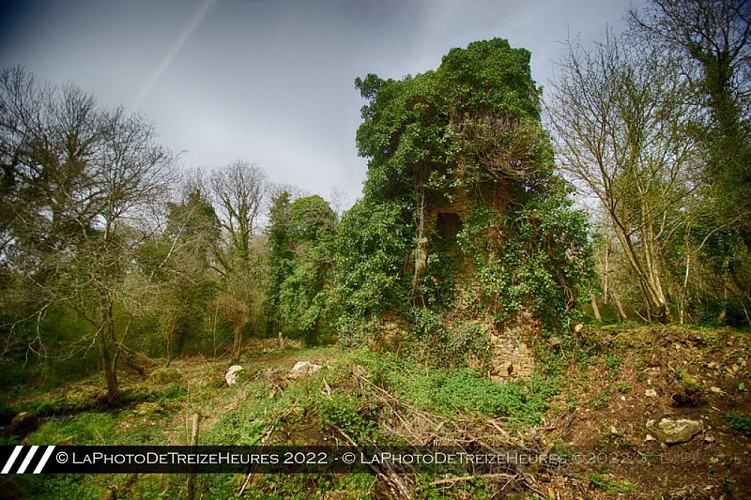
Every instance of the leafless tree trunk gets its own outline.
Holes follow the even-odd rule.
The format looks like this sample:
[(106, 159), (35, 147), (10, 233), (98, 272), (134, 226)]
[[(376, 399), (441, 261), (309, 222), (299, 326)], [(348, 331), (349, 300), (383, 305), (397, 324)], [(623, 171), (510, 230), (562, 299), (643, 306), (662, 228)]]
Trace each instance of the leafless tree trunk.
[(250, 258), (250, 242), (263, 201), (267, 185), (266, 176), (262, 169), (243, 160), (239, 160), (220, 170), (215, 171), (210, 178), (213, 193), (221, 211), (220, 218), (238, 262), (247, 263)]
[(224, 289), (218, 298), (218, 305), (233, 322), (233, 343), (232, 352), (233, 360), (238, 361), (242, 351), (243, 336), (246, 329), (252, 322), (261, 306), (258, 295), (263, 288), (259, 275), (260, 268), (254, 258), (253, 239), (257, 221), (267, 189), (266, 176), (262, 169), (245, 161), (240, 160), (214, 172), (210, 179), (213, 193), (219, 208), (219, 216), (227, 239), (226, 250), (220, 261)]
[(571, 44), (568, 56), (561, 64), (561, 72), (553, 84), (552, 96), (546, 108), (549, 123), (554, 131), (557, 150), (563, 168), (579, 186), (596, 197), (607, 213), (615, 235), (633, 272), (637, 278), (649, 319), (668, 321), (670, 299), (665, 292), (663, 263), (665, 242), (675, 226), (681, 223), (677, 208), (692, 190), (691, 175), (694, 164), (694, 145), (679, 129), (692, 118), (694, 110), (680, 99), (685, 90), (678, 66), (655, 53), (637, 54), (625, 47), (613, 35), (608, 35), (607, 42), (591, 53)]

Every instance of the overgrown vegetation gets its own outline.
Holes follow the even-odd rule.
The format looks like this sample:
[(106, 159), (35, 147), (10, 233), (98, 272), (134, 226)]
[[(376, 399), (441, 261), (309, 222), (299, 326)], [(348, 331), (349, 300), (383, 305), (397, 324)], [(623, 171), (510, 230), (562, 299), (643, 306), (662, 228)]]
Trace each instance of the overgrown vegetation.
[(747, 437), (751, 437), (751, 416), (742, 414), (742, 413), (735, 411), (730, 411), (724, 414), (733, 432), (741, 434)]
[[(497, 38), (450, 51), (436, 70), (395, 80), (369, 75), (355, 82), (366, 103), (356, 140), (360, 154), (370, 160), (364, 195), (340, 220), (321, 196), (301, 196), (293, 186), (271, 186), (260, 168), (241, 160), (207, 173), (191, 172), (178, 183), (173, 155), (155, 142), (155, 130), (145, 120), (104, 108), (78, 88), (45, 85), (19, 67), (2, 72), (2, 236), (0, 282), (2, 289), (3, 370), (43, 384), (79, 373), (78, 356), (94, 362), (103, 371), (109, 400), (119, 398), (118, 371), (124, 368), (145, 372), (150, 368), (142, 355), (172, 359), (182, 354), (241, 356), (246, 338), (267, 336), (300, 339), (312, 345), (337, 341), (404, 353), (424, 363), (487, 367), (494, 362), (493, 337), (514, 330), (563, 336), (589, 312), (604, 320), (628, 319), (748, 325), (749, 253), (743, 216), (734, 217), (723, 199), (743, 200), (747, 182), (726, 182), (730, 163), (745, 180), (749, 147), (747, 75), (748, 40), (742, 29), (745, 14), (718, 0), (704, 10), (657, 0), (643, 12), (633, 11), (628, 36), (607, 35), (605, 44), (589, 53), (574, 43), (544, 104), (553, 142), (540, 121), (543, 96), (529, 73), (529, 53)], [(594, 194), (604, 212), (589, 219), (571, 204), (572, 188)], [(708, 40), (727, 39), (734, 52), (726, 64)]]
[[(632, 326), (584, 331), (576, 343), (590, 354), (585, 367), (573, 356), (574, 344), (557, 353), (549, 353), (554, 372), (503, 384), (491, 382), (474, 368), (426, 368), (397, 355), (334, 347), (318, 348), (258, 347), (241, 361), (246, 368), (237, 386), (218, 386), (227, 363), (223, 360), (179, 359), (147, 381), (131, 375), (123, 378), (124, 394), (142, 394), (143, 398), (116, 412), (85, 404), (75, 414), (46, 421), (24, 440), (30, 444), (185, 444), (188, 438), (186, 423), (194, 412), (201, 414), (200, 444), (351, 446), (458, 446), (475, 451), (521, 453), (527, 462), (510, 463), (501, 477), (445, 467), (435, 473), (423, 472), (397, 476), (406, 490), (423, 496), (487, 496), (552, 489), (556, 492), (597, 495), (645, 494), (668, 496), (687, 486), (687, 473), (690, 485), (745, 491), (742, 457), (748, 442), (748, 402), (737, 381), (748, 381), (751, 358), (747, 334), (732, 331)], [(324, 491), (354, 498), (395, 494), (395, 476), (359, 473), (355, 474), (313, 474), (198, 475), (196, 489), (204, 495), (224, 498), (236, 495), (248, 479), (244, 495), (254, 498), (311, 496)], [(97, 497), (113, 487), (123, 496), (152, 497), (168, 489), (172, 494), (185, 492), (184, 475), (145, 475), (45, 476), (42, 481), (30, 476), (6, 478), (3, 488), (21, 495)], [(704, 407), (683, 409), (707, 414), (704, 435), (687, 444), (665, 448), (644, 438), (644, 421), (657, 404), (681, 392), (674, 380), (678, 373), (708, 400)], [(317, 373), (291, 381), (287, 370), (298, 359), (308, 359), (324, 365)], [(734, 351), (733, 363), (747, 367), (724, 374), (716, 366), (726, 347)], [(56, 399), (56, 392), (13, 401), (20, 407)], [(96, 388), (97, 376), (78, 383)], [(550, 457), (536, 466), (530, 459), (543, 455)], [(81, 400), (97, 401), (97, 394), (81, 395)], [(644, 396), (647, 389), (656, 389), (658, 396)], [(673, 475), (670, 463), (684, 472)], [(63, 392), (77, 392), (73, 384)], [(649, 342), (651, 351), (638, 347)]]
[[(54, 86), (17, 67), (0, 72), (0, 340), (1, 426), (21, 410), (35, 412), (44, 422), (23, 441), (30, 444), (184, 444), (181, 418), (195, 409), (208, 420), (201, 437), (205, 444), (413, 444), (441, 440), (488, 449), (502, 445), (540, 455), (551, 445), (534, 437), (553, 420), (554, 448), (575, 455), (562, 437), (577, 411), (600, 416), (587, 443), (595, 452), (632, 450), (643, 442), (641, 421), (625, 433), (607, 415), (642, 397), (691, 412), (711, 402), (723, 412), (704, 419), (741, 439), (749, 439), (747, 338), (730, 330), (697, 327), (751, 327), (751, 111), (749, 7), (746, 0), (651, 0), (643, 10), (628, 10), (629, 28), (623, 35), (607, 32), (603, 43), (590, 50), (573, 41), (545, 95), (530, 74), (530, 53), (497, 38), (450, 50), (437, 69), (395, 80), (370, 74), (354, 82), (365, 102), (356, 138), (359, 154), (369, 161), (363, 197), (340, 216), (323, 197), (270, 183), (263, 169), (242, 159), (209, 171), (181, 172), (177, 157), (158, 143), (155, 129), (143, 118), (105, 107), (74, 85)], [(523, 489), (543, 496), (521, 467), (494, 478), (438, 479), (417, 473), (404, 480), (387, 475), (255, 477), (251, 495), (306, 496), (320, 488), (354, 497), (408, 491), (481, 497)], [(21, 495), (97, 497), (108, 479), (71, 476), (48, 482), (10, 480)], [(630, 494), (645, 486), (603, 468), (586, 469), (575, 484), (614, 495)], [(158, 496), (183, 487), (175, 477), (116, 478), (126, 496)], [(323, 357), (332, 364), (314, 375), (292, 383), (278, 363), (291, 355)], [(226, 497), (242, 488), (237, 476), (202, 477), (199, 487), (208, 495)], [(246, 363), (239, 386), (218, 387), (227, 364)], [(728, 492), (744, 484), (710, 466), (709, 472)], [(587, 212), (573, 202), (574, 193), (596, 205)], [(186, 367), (186, 356), (208, 371), (205, 377)], [(17, 443), (21, 437), (5, 434), (2, 443)], [(703, 446), (715, 442), (705, 426)]]
[(597, 257), (601, 293), (592, 299), (593, 314), (600, 316), (599, 306), (615, 303), (617, 311), (604, 311), (611, 319), (639, 316), (649, 321), (749, 326), (751, 247), (747, 236), (749, 187), (751, 183), (751, 145), (749, 75), (750, 44), (748, 2), (731, 0), (691, 1), (653, 0), (641, 11), (634, 8), (628, 12), (629, 30), (621, 36), (608, 31), (603, 43), (588, 51), (573, 39), (546, 101), (547, 124), (553, 130), (560, 166), (585, 194), (599, 200), (595, 217), (598, 237)]
[[(357, 135), (359, 152), (370, 160), (364, 197), (343, 221), (341, 235), (347, 254), (343, 257), (344, 317), (340, 327), (343, 338), (361, 344), (364, 330), (372, 337), (380, 336), (380, 319), (388, 312), (391, 321), (408, 325), (416, 334), (405, 342), (428, 360), (467, 362), (457, 352), (477, 352), (484, 349), (465, 335), (466, 323), (446, 319), (478, 320), (494, 332), (528, 307), (551, 333), (559, 331), (571, 322), (581, 285), (585, 285), (591, 269), (585, 216), (572, 210), (565, 198), (566, 184), (553, 174), (552, 148), (539, 122), (539, 91), (530, 77), (527, 51), (511, 48), (505, 40), (497, 39), (450, 51), (437, 70), (399, 80), (384, 80), (372, 74), (356, 83), (367, 103), (362, 112), (364, 121)], [(474, 335), (479, 343), (487, 336)]]
[[(426, 370), (393, 355), (379, 355), (363, 350), (343, 352), (335, 348), (306, 350), (278, 351), (257, 357), (258, 367), (249, 366), (243, 383), (231, 388), (216, 389), (217, 362), (174, 362), (167, 378), (159, 383), (160, 397), (156, 402), (135, 404), (118, 412), (102, 412), (93, 407), (64, 419), (48, 421), (25, 439), (30, 444), (110, 445), (115, 444), (184, 444), (186, 438), (183, 417), (194, 410), (203, 414), (200, 444), (225, 444), (246, 445), (271, 444), (326, 445), (347, 436), (360, 446), (409, 445), (437, 433), (449, 442), (459, 439), (464, 425), (477, 425), (489, 419), (496, 425), (523, 430), (540, 423), (550, 398), (559, 391), (556, 379), (536, 378), (502, 386), (489, 381), (472, 369)], [(43, 483), (30, 479), (18, 484), (26, 492), (48, 495), (62, 492), (87, 498), (113, 484), (130, 495), (145, 496), (155, 495), (167, 486), (175, 491), (183, 491), (185, 483), (174, 476), (145, 476), (134, 479), (123, 475), (118, 477), (92, 476), (49, 478)], [(373, 476), (369, 474), (318, 476), (294, 475), (287, 477), (261, 475), (255, 478), (251, 495), (302, 495), (323, 489), (349, 491), (353, 497), (364, 497), (373, 485)], [(226, 497), (235, 495), (242, 483), (240, 477), (226, 474), (202, 476), (199, 486), (207, 495)], [(286, 367), (306, 354), (314, 359), (333, 361), (313, 376), (291, 382), (285, 377)], [(127, 392), (142, 392), (153, 387), (155, 382), (127, 378)], [(492, 440), (498, 430), (490, 426), (473, 430), (479, 438)], [(435, 478), (428, 473), (416, 479), (414, 487), (427, 487)], [(181, 391), (172, 389), (177, 374), (183, 382)], [(489, 485), (478, 479), (470, 489), (484, 489)], [(403, 422), (415, 420), (412, 425), (404, 426)]]

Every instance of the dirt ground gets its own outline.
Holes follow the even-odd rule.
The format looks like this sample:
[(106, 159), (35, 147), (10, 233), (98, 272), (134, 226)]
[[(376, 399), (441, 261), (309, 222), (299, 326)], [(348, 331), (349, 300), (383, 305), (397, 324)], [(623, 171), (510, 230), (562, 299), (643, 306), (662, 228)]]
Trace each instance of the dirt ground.
[[(565, 474), (552, 479), (549, 494), (558, 498), (585, 498), (620, 495), (654, 498), (751, 498), (751, 439), (731, 426), (728, 415), (737, 412), (748, 417), (751, 413), (750, 381), (751, 345), (748, 332), (645, 327), (603, 332), (589, 355), (589, 362), (572, 363), (565, 374), (563, 391), (555, 402), (558, 417), (543, 438), (570, 455), (567, 459), (568, 472), (589, 479), (584, 483), (567, 480)], [(668, 445), (662, 443), (648, 432), (646, 425), (649, 419), (658, 421), (664, 417), (675, 419), (684, 418), (702, 422), (704, 430), (687, 442)]]

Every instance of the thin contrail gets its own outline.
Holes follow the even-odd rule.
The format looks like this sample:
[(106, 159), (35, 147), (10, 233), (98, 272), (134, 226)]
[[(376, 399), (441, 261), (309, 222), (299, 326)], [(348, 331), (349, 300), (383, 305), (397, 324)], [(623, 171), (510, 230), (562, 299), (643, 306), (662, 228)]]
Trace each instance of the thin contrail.
[(138, 109), (153, 88), (174, 59), (182, 47), (204, 18), (211, 7), (215, 2), (215, 0), (200, 0), (192, 16), (166, 53), (157, 69), (144, 86), (133, 105), (133, 109)]
[(548, 38), (537, 32), (532, 30), (525, 26), (486, 8), (470, 1), (471, 0), (458, 0), (459, 2), (469, 6), (489, 15), (497, 18), (509, 25), (525, 31), (536, 38), (543, 41), (547, 41)]

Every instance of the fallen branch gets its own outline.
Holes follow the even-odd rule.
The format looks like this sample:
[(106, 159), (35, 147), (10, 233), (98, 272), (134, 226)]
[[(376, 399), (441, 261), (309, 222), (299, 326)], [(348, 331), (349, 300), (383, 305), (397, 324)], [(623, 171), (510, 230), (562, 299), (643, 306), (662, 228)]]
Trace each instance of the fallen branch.
[[(435, 486), (452, 485), (457, 483), (476, 479), (481, 476), (474, 475), (469, 476), (464, 476), (439, 480), (432, 482), (427, 485), (422, 486), (416, 489), (418, 492)], [(497, 473), (493, 474), (487, 474), (480, 477), (484, 479), (509, 479), (510, 481), (519, 478), (518, 474), (513, 475), (505, 473)]]
[(144, 378), (148, 376), (148, 370), (144, 367), (154, 368), (160, 364), (159, 362), (152, 359), (147, 356), (121, 344), (119, 347), (122, 358), (121, 358), (127, 367), (137, 372), (140, 376)]
[[(279, 416), (269, 425), (264, 433), (258, 441), (258, 446), (263, 446), (273, 433), (277, 425), (282, 419), (287, 417), (293, 412), (300, 400), (300, 396), (297, 399), (284, 414)], [(238, 496), (242, 496), (244, 492), (254, 476), (254, 472), (252, 469), (247, 475), (239, 491)]]
[[(392, 488), (397, 492), (400, 498), (411, 499), (412, 495), (409, 489), (393, 470), (388, 463), (384, 463), (388, 470), (385, 473), (371, 463), (367, 464), (376, 474), (380, 478), (387, 484), (391, 484)], [(352, 446), (362, 453), (362, 451), (359, 445), (347, 434), (343, 430), (337, 426), (333, 428)]]

